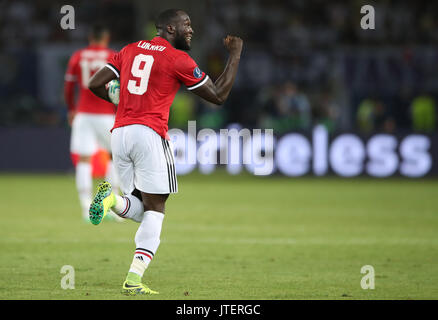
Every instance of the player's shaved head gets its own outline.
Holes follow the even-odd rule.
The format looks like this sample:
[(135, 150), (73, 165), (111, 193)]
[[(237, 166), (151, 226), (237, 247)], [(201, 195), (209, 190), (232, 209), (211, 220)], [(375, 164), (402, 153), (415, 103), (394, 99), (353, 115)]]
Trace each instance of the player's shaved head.
[(182, 10), (178, 9), (169, 9), (160, 13), (155, 23), (157, 30), (157, 34), (162, 37), (169, 41), (175, 48), (183, 50), (190, 50), (191, 44), (191, 39), (194, 32), (191, 26), (191, 22), (190, 18), (186, 12)]
[(164, 30), (166, 30), (166, 27), (170, 24), (176, 23), (179, 18), (181, 13), (185, 13), (183, 10), (179, 9), (167, 9), (159, 14), (155, 22), (155, 24), (157, 31)]

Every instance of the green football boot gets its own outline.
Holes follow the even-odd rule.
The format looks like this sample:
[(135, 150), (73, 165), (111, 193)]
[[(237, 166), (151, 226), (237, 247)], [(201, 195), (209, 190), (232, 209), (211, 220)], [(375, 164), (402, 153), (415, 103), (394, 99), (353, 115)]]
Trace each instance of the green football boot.
[(123, 283), (122, 289), (122, 293), (126, 295), (132, 295), (130, 296), (139, 295), (147, 295), (149, 294), (151, 295), (160, 294), (156, 291), (154, 291), (149, 288), (143, 284), (141, 283), (133, 285), (129, 284), (128, 285), (128, 280)]
[(107, 214), (109, 209), (114, 205), (116, 200), (114, 195), (112, 191), (112, 187), (110, 183), (105, 181), (99, 184), (97, 192), (90, 206), (89, 213), (89, 219), (92, 224), (96, 225), (100, 224)]

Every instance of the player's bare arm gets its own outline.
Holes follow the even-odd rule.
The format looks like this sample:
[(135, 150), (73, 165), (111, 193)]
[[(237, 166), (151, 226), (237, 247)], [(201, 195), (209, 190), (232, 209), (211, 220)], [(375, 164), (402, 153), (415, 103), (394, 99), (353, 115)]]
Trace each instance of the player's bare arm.
[(224, 45), (229, 52), (229, 57), (225, 68), (223, 72), (215, 82), (210, 79), (202, 86), (193, 90), (194, 93), (207, 101), (220, 105), (224, 103), (228, 97), (235, 80), (240, 60), (240, 57), (243, 45), (243, 41), (241, 38), (233, 36), (227, 36), (224, 40)]
[(89, 82), (88, 87), (93, 93), (94, 94), (100, 98), (112, 103), (108, 95), (108, 91), (106, 88), (106, 84), (112, 80), (116, 79), (117, 77), (114, 73), (113, 71), (106, 67), (101, 68), (96, 74), (95, 73)]

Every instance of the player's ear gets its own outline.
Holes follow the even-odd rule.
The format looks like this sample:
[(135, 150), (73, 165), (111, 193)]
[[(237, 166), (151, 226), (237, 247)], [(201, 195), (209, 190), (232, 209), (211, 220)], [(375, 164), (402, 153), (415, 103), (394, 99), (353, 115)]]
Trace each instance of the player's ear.
[(167, 31), (170, 35), (171, 34), (175, 33), (176, 27), (173, 25), (169, 24), (168, 26), (167, 24)]

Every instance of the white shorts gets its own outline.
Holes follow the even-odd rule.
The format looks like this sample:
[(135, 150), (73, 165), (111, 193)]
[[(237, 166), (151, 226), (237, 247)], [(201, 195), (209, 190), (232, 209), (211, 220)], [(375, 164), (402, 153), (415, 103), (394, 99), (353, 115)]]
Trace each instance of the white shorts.
[(74, 118), (72, 125), (70, 149), (72, 153), (75, 153), (84, 156), (92, 156), (100, 147), (111, 153), (111, 130), (114, 124), (115, 115), (107, 114), (98, 114), (78, 113)]
[(165, 140), (153, 130), (145, 125), (135, 124), (114, 129), (111, 136), (111, 142), (113, 158), (113, 162), (116, 168), (120, 181), (120, 188), (124, 194), (129, 194), (135, 189), (146, 193), (155, 194), (162, 194), (177, 193), (178, 189), (174, 161), (173, 147), (171, 141)]

